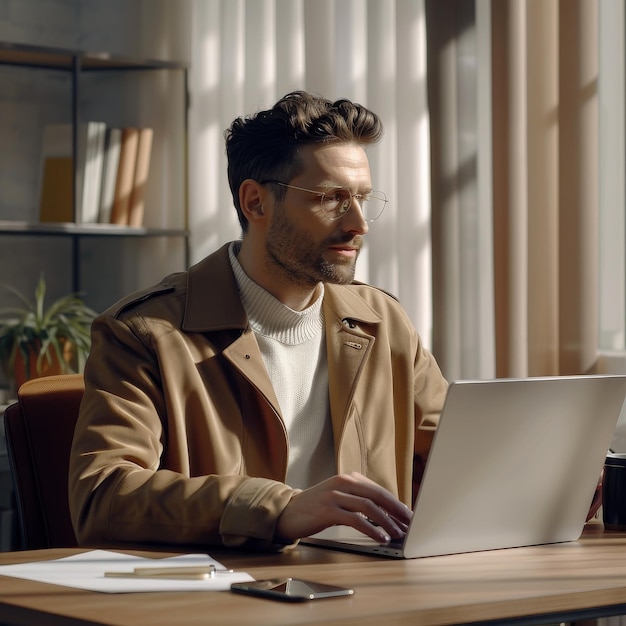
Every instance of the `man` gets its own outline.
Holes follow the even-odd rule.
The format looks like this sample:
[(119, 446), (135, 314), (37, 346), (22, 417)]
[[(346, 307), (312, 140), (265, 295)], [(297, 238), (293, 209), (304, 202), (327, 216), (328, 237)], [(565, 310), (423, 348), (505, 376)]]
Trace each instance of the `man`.
[(85, 394), (75, 434), (70, 465), (70, 508), (78, 541), (89, 546), (124, 542), (222, 545), (249, 548), (279, 548), (335, 524), (350, 525), (381, 541), (402, 537), (411, 516), (410, 509), (446, 393), (447, 383), (396, 299), (378, 289), (353, 282), (356, 260), (369, 224), (385, 209), (385, 195), (373, 190), (365, 147), (379, 140), (383, 125), (374, 113), (345, 99), (334, 103), (299, 91), (283, 97), (272, 109), (235, 121), (226, 133), (229, 181), (243, 233), (242, 240), (228, 244), (184, 273), (169, 276), (158, 285), (122, 300), (97, 318), (92, 327), (92, 348), (85, 371)]

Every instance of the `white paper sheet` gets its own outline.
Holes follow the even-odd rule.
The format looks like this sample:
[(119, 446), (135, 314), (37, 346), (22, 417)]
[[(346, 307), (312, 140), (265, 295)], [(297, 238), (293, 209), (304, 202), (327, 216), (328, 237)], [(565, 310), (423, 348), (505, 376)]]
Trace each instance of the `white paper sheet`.
[(132, 572), (136, 567), (161, 565), (166, 566), (205, 566), (213, 565), (219, 570), (227, 569), (220, 563), (206, 554), (191, 554), (159, 559), (141, 557), (110, 551), (94, 550), (61, 559), (0, 566), (0, 575), (8, 576), (40, 582), (93, 591), (111, 593), (149, 592), (164, 591), (211, 591), (228, 590), (233, 582), (242, 582), (254, 580), (251, 576), (244, 572), (219, 572), (215, 577), (205, 580), (137, 578), (110, 578), (103, 576), (107, 571), (125, 571)]

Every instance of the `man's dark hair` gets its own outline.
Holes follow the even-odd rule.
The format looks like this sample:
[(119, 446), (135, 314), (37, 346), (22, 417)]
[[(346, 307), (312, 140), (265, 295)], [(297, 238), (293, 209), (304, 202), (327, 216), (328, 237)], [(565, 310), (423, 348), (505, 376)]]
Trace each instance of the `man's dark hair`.
[[(331, 101), (300, 90), (285, 95), (270, 109), (242, 118), (238, 117), (224, 133), (228, 166), (228, 179), (235, 206), (243, 232), (247, 231), (248, 224), (239, 204), (239, 187), (244, 180), (251, 179), (258, 181), (277, 180), (287, 183), (301, 173), (303, 166), (296, 153), (300, 146), (318, 143), (330, 143), (351, 142), (365, 145), (377, 142), (382, 134), (382, 124), (378, 116), (363, 106), (346, 99)], [(276, 196), (279, 201), (284, 194), (284, 189), (277, 186)]]

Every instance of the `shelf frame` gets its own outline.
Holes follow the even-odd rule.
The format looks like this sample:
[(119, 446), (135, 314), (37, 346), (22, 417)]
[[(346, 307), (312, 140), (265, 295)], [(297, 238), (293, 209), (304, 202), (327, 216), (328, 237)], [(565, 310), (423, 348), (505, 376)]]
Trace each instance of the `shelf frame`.
[(96, 236), (119, 237), (188, 237), (190, 233), (187, 229), (171, 228), (155, 228), (137, 227), (109, 224), (78, 224), (70, 222), (38, 223), (8, 220), (0, 221), (0, 235), (57, 236)]
[[(188, 64), (182, 62), (131, 57), (106, 53), (6, 42), (0, 42), (0, 65), (62, 71), (71, 73), (71, 110), (73, 131), (72, 135), (73, 155), (78, 153), (78, 129), (80, 121), (79, 103), (80, 99), (80, 74), (88, 72), (117, 71), (179, 70), (184, 72), (185, 106), (184, 141), (187, 146), (189, 98), (188, 83)], [(184, 183), (184, 199), (185, 207), (183, 228), (140, 228), (105, 224), (82, 224), (77, 204), (77, 173), (75, 167), (73, 173), (74, 197), (73, 214), (75, 223), (36, 223), (0, 220), (0, 235), (61, 236), (72, 238), (72, 278), (73, 292), (81, 291), (80, 260), (80, 238), (94, 236), (117, 237), (180, 237), (184, 239), (185, 267), (190, 265), (190, 242), (188, 204), (188, 184)], [(185, 150), (184, 177), (188, 176), (187, 150)]]
[(100, 52), (73, 50), (61, 48), (14, 43), (0, 42), (0, 64), (5, 65), (20, 66), (44, 69), (52, 69), (73, 72), (75, 59), (80, 59), (81, 71), (99, 71), (108, 70), (121, 71), (170, 69), (188, 70), (188, 64), (183, 62), (151, 59), (143, 59)]

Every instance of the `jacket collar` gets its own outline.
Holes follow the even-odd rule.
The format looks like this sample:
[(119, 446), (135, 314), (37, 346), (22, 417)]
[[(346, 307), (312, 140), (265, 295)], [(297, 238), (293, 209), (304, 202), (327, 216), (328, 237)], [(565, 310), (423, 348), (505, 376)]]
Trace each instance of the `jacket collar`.
[[(231, 329), (245, 329), (248, 325), (248, 320), (240, 298), (238, 287), (230, 263), (228, 253), (229, 243), (225, 245), (189, 269), (187, 277), (187, 291), (185, 312), (182, 327), (186, 332), (202, 332)], [(331, 313), (342, 321), (351, 321), (368, 324), (378, 324), (382, 319), (355, 290), (342, 286), (325, 283), (324, 305), (326, 314)]]
[(331, 312), (343, 322), (354, 322), (358, 324), (379, 324), (382, 320), (381, 316), (373, 309), (368, 304), (357, 291), (349, 287), (325, 283), (325, 294), (324, 301), (326, 313)]
[(185, 311), (182, 327), (187, 332), (203, 332), (230, 329), (245, 329), (248, 324), (247, 316), (241, 302), (237, 284), (230, 263), (228, 252), (229, 244), (225, 244), (215, 252), (190, 268), (187, 277), (187, 293)]

